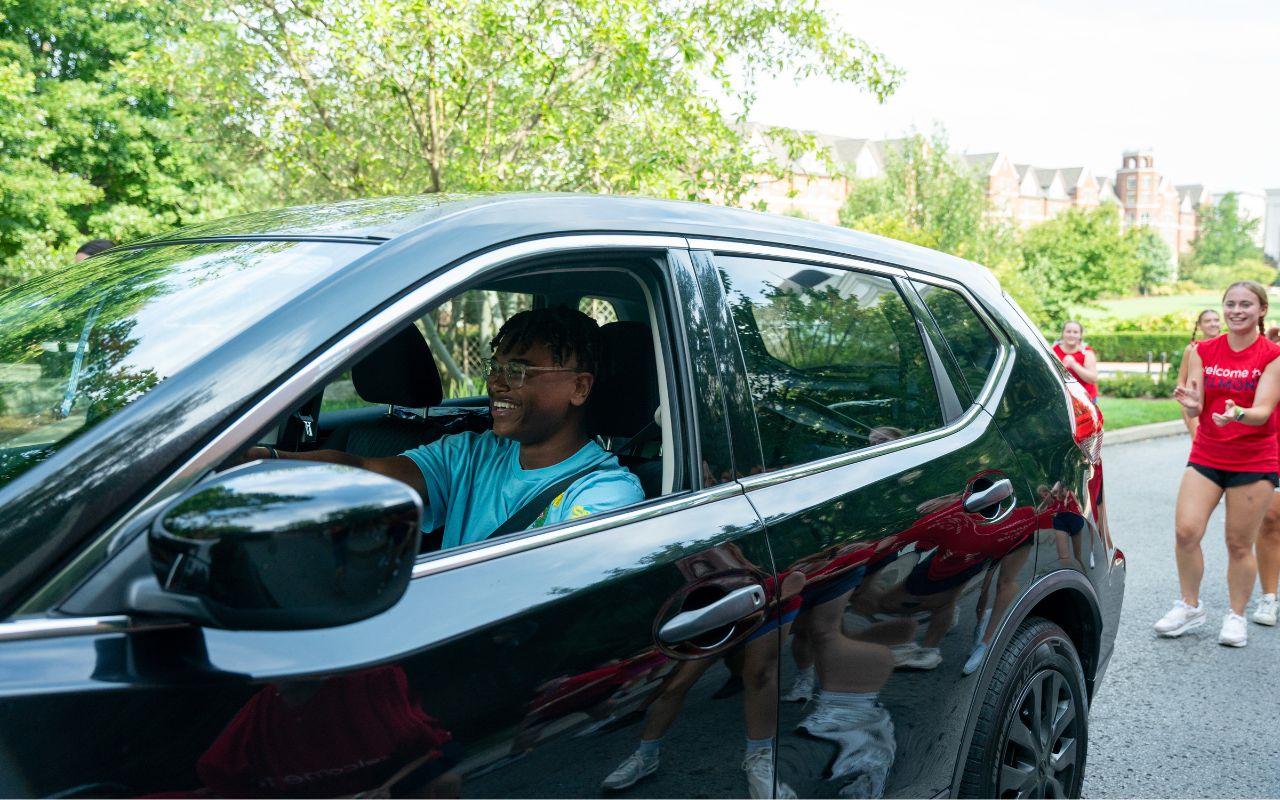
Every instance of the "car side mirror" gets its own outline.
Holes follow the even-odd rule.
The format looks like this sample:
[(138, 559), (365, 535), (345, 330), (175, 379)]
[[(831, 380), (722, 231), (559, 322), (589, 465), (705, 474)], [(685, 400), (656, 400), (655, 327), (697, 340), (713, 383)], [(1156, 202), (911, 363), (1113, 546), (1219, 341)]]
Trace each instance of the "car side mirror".
[(395, 604), (406, 590), (418, 549), (423, 508), (419, 496), (407, 485), (379, 474), (347, 466), (292, 460), (255, 462), (213, 476), (184, 493), (152, 523), (147, 538), (154, 578), (136, 582), (130, 592), (131, 611), (175, 616), (212, 627), (252, 630), (310, 629), (344, 625), (372, 617)]

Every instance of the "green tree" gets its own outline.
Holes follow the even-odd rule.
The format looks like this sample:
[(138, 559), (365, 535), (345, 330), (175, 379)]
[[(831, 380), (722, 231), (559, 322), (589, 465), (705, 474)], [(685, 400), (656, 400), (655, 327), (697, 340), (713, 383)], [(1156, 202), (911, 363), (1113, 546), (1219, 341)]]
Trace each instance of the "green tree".
[(1128, 229), (1124, 235), (1130, 240), (1138, 266), (1138, 289), (1145, 294), (1154, 286), (1170, 283), (1177, 278), (1176, 268), (1171, 249), (1161, 236), (1149, 227), (1141, 226)]
[(70, 259), (70, 252), (83, 237), (131, 238), (209, 216), (236, 210), (237, 204), (216, 173), (212, 147), (192, 136), (187, 109), (168, 85), (157, 83), (132, 69), (137, 59), (161, 46), (177, 33), (164, 2), (139, 0), (0, 0), (0, 159), (0, 288)]
[(1087, 210), (1070, 208), (1055, 217), (1028, 230), (1023, 237), (1024, 266), (1021, 275), (1040, 299), (1047, 319), (1040, 321), (1060, 323), (1072, 309), (1089, 304), (1105, 293), (1130, 292), (1140, 281), (1141, 266), (1137, 251), (1137, 239), (1123, 233), (1118, 209), (1111, 203)]
[(844, 226), (947, 252), (991, 268), (1004, 287), (1034, 318), (1042, 316), (1038, 299), (1020, 274), (1022, 256), (1016, 233), (1010, 225), (992, 216), (984, 177), (950, 151), (946, 131), (939, 127), (928, 137), (916, 131), (887, 149), (883, 176), (856, 181), (839, 215)]
[[(746, 189), (748, 176), (763, 166), (748, 147), (744, 121), (760, 76), (822, 74), (884, 98), (896, 87), (900, 72), (863, 42), (834, 28), (814, 0), (354, 0), (334, 4), (315, 0), (223, 0), (209, 13), (189, 7), (183, 43), (157, 52), (148, 66), (156, 76), (183, 75), (183, 91), (206, 112), (210, 135), (216, 130), (244, 162), (261, 164), (275, 180), (275, 198), (308, 201), (377, 194), (535, 189), (642, 193), (668, 197), (737, 200)], [(725, 117), (725, 100), (740, 113)]]
[(1216, 206), (1209, 206), (1201, 209), (1201, 230), (1191, 244), (1193, 268), (1211, 265), (1229, 267), (1244, 259), (1256, 259), (1262, 256), (1253, 238), (1261, 221), (1242, 216), (1236, 193), (1226, 193)]

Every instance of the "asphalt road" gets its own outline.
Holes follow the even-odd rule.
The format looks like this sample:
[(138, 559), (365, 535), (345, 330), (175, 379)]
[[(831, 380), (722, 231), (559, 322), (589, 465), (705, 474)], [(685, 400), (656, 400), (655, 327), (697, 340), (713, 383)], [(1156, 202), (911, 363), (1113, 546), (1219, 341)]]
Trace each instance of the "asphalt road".
[(1276, 740), (1280, 704), (1280, 629), (1249, 624), (1249, 644), (1239, 649), (1217, 645), (1218, 630), (1228, 606), (1222, 505), (1213, 514), (1204, 542), (1205, 572), (1201, 595), (1210, 615), (1206, 624), (1178, 639), (1157, 639), (1151, 627), (1178, 596), (1172, 539), (1175, 494), (1189, 451), (1189, 439), (1184, 435), (1103, 447), (1104, 481), (1112, 536), (1128, 561), (1125, 598), (1114, 657), (1091, 710), (1089, 751), (1084, 793), (1087, 798), (1186, 797), (1280, 797), (1280, 760)]

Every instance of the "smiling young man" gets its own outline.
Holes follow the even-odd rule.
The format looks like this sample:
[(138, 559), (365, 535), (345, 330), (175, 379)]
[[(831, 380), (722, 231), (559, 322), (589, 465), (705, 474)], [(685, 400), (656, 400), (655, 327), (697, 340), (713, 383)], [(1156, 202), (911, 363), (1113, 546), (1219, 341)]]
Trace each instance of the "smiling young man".
[[(561, 306), (523, 311), (510, 318), (490, 344), (495, 355), (488, 362), (487, 388), (493, 419), (492, 431), (454, 434), (393, 457), (365, 458), (334, 450), (280, 454), (266, 448), (251, 448), (248, 455), (327, 461), (361, 467), (404, 481), (420, 493), (425, 501), (424, 533), (443, 527), (442, 548), (478, 542), (494, 534), (539, 527), (618, 508), (644, 500), (640, 481), (588, 436), (586, 412), (603, 346), (596, 321), (576, 310)], [(531, 514), (537, 514), (527, 522), (519, 522)]]

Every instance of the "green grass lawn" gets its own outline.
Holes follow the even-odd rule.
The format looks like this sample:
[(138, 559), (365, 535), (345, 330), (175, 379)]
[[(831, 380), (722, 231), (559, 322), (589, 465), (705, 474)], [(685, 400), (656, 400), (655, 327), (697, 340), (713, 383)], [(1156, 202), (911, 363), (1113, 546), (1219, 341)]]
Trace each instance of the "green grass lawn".
[(1104, 416), (1104, 424), (1107, 431), (1132, 426), (1181, 419), (1179, 403), (1173, 399), (1112, 398), (1104, 396), (1100, 398), (1099, 404)]
[(1109, 318), (1127, 319), (1154, 316), (1161, 316), (1178, 312), (1191, 312), (1196, 313), (1207, 308), (1218, 309), (1221, 305), (1221, 293), (1209, 291), (1191, 294), (1164, 296), (1137, 296), (1099, 301), (1101, 308), (1079, 309), (1079, 315), (1082, 320)]

